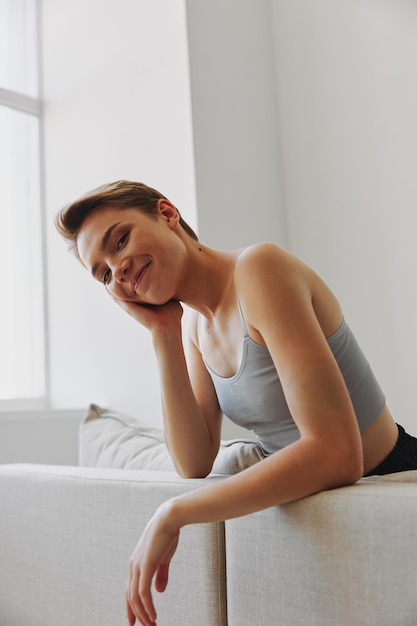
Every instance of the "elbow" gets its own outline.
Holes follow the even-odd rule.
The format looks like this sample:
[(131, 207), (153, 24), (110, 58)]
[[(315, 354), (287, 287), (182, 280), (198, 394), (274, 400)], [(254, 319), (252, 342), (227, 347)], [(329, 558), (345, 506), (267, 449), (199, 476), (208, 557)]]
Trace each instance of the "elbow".
[(204, 464), (203, 463), (195, 464), (179, 464), (177, 461), (175, 464), (176, 470), (180, 477), (186, 479), (201, 479), (205, 478), (209, 475), (212, 470), (212, 463), (208, 463)]
[(361, 446), (356, 449), (349, 448), (339, 454), (336, 461), (337, 465), (337, 472), (338, 484), (335, 486), (347, 486), (355, 483), (363, 477), (364, 467), (362, 447)]
[(212, 471), (217, 452), (211, 450), (204, 453), (201, 451), (197, 458), (197, 456), (184, 455), (181, 459), (171, 454), (171, 457), (174, 463), (175, 468), (180, 477), (186, 479), (202, 479), (207, 477)]
[(203, 479), (207, 477), (210, 473), (210, 471), (206, 472), (197, 472), (199, 471), (191, 472), (183, 471), (179, 473), (182, 479)]
[(357, 444), (351, 448), (346, 452), (346, 461), (348, 468), (349, 479), (349, 483), (352, 484), (356, 482), (362, 478), (364, 473), (364, 462), (362, 442), (360, 439)]
[(176, 455), (172, 449), (167, 446), (169, 451), (170, 456), (174, 466), (175, 470), (180, 477), (186, 479), (197, 479), (206, 478), (211, 473), (215, 456), (209, 453), (205, 454), (201, 452), (198, 456), (186, 454)]
[(317, 479), (320, 486), (318, 491), (339, 488), (351, 485), (357, 482), (363, 475), (364, 468), (363, 459), (363, 452), (361, 442), (341, 442), (336, 446), (319, 447), (318, 453), (312, 465), (318, 470)]
[(354, 477), (352, 481), (352, 483), (356, 482), (362, 478), (364, 474), (364, 463), (363, 452), (362, 447), (360, 451), (359, 457), (357, 460), (354, 470)]
[(364, 470), (363, 463), (358, 463), (346, 468), (346, 473), (344, 477), (344, 486), (350, 485), (355, 483), (363, 477)]
[(188, 479), (201, 479), (205, 478), (209, 475), (211, 470), (206, 471), (202, 470), (194, 469), (196, 470), (190, 469), (177, 469), (177, 471), (181, 478)]

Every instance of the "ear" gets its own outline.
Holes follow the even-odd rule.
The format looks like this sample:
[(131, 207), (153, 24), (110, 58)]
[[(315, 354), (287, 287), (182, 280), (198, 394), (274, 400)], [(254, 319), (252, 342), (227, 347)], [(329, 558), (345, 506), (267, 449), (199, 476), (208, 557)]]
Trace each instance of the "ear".
[(175, 228), (179, 222), (180, 217), (177, 209), (172, 203), (165, 199), (160, 199), (157, 203), (157, 208), (159, 213), (165, 220), (171, 228)]

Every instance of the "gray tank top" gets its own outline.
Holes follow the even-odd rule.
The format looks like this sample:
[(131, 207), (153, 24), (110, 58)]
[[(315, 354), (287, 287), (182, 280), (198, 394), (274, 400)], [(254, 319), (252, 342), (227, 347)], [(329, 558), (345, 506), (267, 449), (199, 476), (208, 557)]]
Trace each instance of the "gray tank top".
[[(260, 345), (250, 338), (245, 321), (241, 312), (244, 334), (243, 355), (239, 369), (234, 376), (226, 378), (219, 376), (205, 363), (214, 385), (222, 412), (235, 423), (254, 432), (259, 443), (268, 454), (277, 451), (299, 439), (300, 434), (287, 405), (279, 377), (271, 356), (266, 346)], [(360, 431), (364, 432), (377, 418), (385, 406), (385, 397), (363, 353), (344, 319), (339, 329), (334, 333), (327, 340), (345, 381), (354, 408)]]

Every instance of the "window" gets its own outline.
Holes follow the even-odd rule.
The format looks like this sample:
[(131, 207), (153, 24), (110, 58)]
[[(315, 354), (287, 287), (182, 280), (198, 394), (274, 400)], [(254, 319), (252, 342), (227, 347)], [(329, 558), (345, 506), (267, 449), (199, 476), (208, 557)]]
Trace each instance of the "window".
[(45, 394), (44, 308), (40, 166), (40, 105), (38, 83), (37, 0), (0, 0), (0, 244), (1, 292), (0, 315), (0, 407), (26, 405), (43, 405)]

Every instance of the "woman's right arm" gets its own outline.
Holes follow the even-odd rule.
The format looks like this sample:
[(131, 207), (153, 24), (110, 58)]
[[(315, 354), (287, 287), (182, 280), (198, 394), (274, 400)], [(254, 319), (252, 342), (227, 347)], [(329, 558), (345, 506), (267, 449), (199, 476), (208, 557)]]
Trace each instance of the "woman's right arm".
[(193, 382), (191, 382), (184, 351), (181, 325), (182, 307), (177, 301), (171, 301), (165, 305), (157, 307), (147, 307), (130, 303), (118, 303), (131, 315), (150, 330), (159, 370), (165, 441), (177, 470), (181, 476), (191, 478), (204, 477), (210, 472), (219, 448), (222, 416), (210, 377), (205, 368), (198, 350), (193, 341), (189, 341), (188, 360)]

